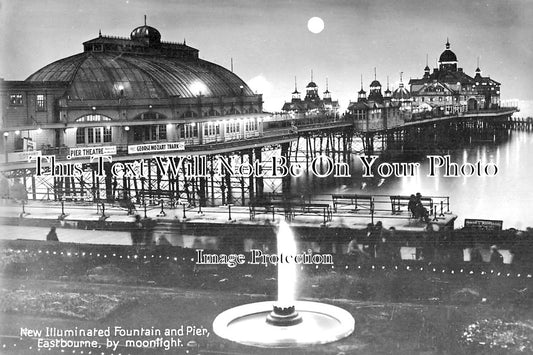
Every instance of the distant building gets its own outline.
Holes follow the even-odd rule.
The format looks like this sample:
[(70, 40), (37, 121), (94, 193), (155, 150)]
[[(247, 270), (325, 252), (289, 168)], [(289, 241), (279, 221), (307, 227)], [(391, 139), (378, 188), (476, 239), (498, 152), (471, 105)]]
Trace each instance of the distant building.
[(428, 65), (426, 64), (423, 77), (419, 79), (411, 79), (409, 83), (411, 95), (413, 100), (413, 110), (416, 112), (432, 110), (445, 115), (461, 112), (489, 109), (494, 109), (500, 107), (500, 83), (488, 77), (482, 77), (479, 67), (476, 70), (476, 75), (472, 77), (463, 72), (463, 69), (458, 67), (458, 62), (456, 54), (450, 50), (450, 44), (447, 40), (446, 48), (439, 57), (439, 68), (434, 68), (432, 74)]
[(23, 81), (0, 81), (0, 126), (3, 136), (3, 160), (10, 162), (27, 160), (28, 151), (37, 151), (41, 154), (54, 154), (60, 157), (85, 155), (81, 148), (104, 147), (106, 154), (127, 156), (135, 159), (134, 154), (164, 154), (169, 150), (181, 150), (189, 146), (243, 139), (262, 134), (262, 96), (256, 94), (234, 73), (216, 64), (198, 58), (198, 50), (183, 43), (162, 42), (160, 31), (145, 24), (134, 29), (128, 38), (111, 37), (102, 35), (83, 43), (83, 52), (54, 62), (39, 70)]
[(405, 95), (404, 91), (407, 91), (402, 87), (403, 91), (395, 90), (393, 95), (390, 90), (387, 83), (387, 88), (384, 96), (381, 91), (381, 83), (377, 80), (375, 75), (374, 81), (370, 85), (370, 91), (367, 99), (366, 92), (363, 88), (363, 83), (361, 78), (361, 89), (358, 93), (358, 101), (349, 103), (347, 113), (354, 121), (354, 126), (356, 131), (365, 132), (380, 131), (393, 128), (401, 125), (404, 121), (403, 115), (401, 110), (406, 110), (406, 107), (410, 106), (410, 100)]
[(304, 99), (302, 100), (295, 81), (295, 90), (292, 94), (292, 98), (290, 102), (285, 102), (281, 111), (295, 113), (323, 113), (336, 115), (339, 109), (339, 104), (337, 100), (332, 100), (331, 93), (328, 88), (328, 83), (326, 78), (326, 89), (323, 94), (323, 98), (321, 99), (318, 93), (318, 86), (313, 80), (313, 76), (311, 73), (311, 80), (306, 87), (306, 93)]

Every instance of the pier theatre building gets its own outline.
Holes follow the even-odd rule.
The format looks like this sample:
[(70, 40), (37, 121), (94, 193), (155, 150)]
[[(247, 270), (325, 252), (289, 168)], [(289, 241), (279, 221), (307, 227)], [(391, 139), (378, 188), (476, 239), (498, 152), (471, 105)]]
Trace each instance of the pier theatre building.
[[(83, 43), (83, 52), (54, 62), (35, 72), (23, 81), (8, 81), (0, 79), (0, 94), (3, 174), (12, 182), (18, 179), (35, 199), (50, 199), (75, 198), (85, 193), (85, 198), (100, 199), (131, 198), (126, 194), (138, 195), (165, 190), (207, 197), (221, 191), (231, 192), (232, 181), (210, 181), (206, 178), (185, 181), (176, 176), (152, 176), (147, 179), (112, 179), (109, 174), (104, 180), (93, 177), (47, 179), (39, 187), (34, 176), (34, 164), (27, 160), (33, 156), (55, 156), (58, 160), (87, 161), (92, 154), (104, 154), (112, 157), (113, 161), (130, 161), (161, 155), (203, 154), (213, 148), (259, 136), (262, 131), (262, 95), (256, 94), (233, 72), (215, 64), (199, 58), (198, 50), (183, 43), (162, 42), (160, 31), (146, 24), (132, 30), (128, 39), (101, 35)], [(255, 159), (253, 149), (242, 159)]]

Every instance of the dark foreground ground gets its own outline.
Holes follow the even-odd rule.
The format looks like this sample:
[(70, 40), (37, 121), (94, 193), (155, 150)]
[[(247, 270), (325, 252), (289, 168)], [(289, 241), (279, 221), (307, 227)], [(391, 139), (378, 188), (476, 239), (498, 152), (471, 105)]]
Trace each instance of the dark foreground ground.
[[(285, 349), (261, 349), (236, 344), (217, 337), (212, 330), (212, 322), (219, 313), (231, 307), (247, 303), (274, 299), (276, 290), (276, 268), (257, 266), (195, 268), (191, 251), (177, 248), (146, 248), (99, 246), (38, 242), (12, 241), (0, 243), (0, 269), (1, 275), (0, 300), (0, 353), (5, 354), (211, 354), (492, 354), (533, 354), (533, 301), (531, 273), (526, 270), (508, 267), (497, 269), (489, 266), (443, 265), (398, 262), (386, 265), (372, 262), (356, 263), (349, 259), (338, 259), (333, 267), (311, 267), (300, 270), (300, 298), (333, 304), (349, 311), (356, 320), (355, 333), (335, 343), (307, 348)], [(161, 347), (149, 348), (142, 342), (157, 339), (157, 335), (107, 335), (91, 337), (28, 334), (25, 328), (44, 331), (46, 327), (64, 330), (95, 328), (101, 330), (117, 327), (127, 329), (178, 330), (183, 326), (185, 330), (195, 328), (199, 333), (160, 337), (166, 340), (180, 340), (180, 344), (167, 350)], [(38, 338), (71, 340), (97, 340), (94, 347), (53, 347)], [(117, 349), (106, 348), (107, 341), (119, 341)], [(134, 347), (125, 347), (127, 339), (138, 341)]]

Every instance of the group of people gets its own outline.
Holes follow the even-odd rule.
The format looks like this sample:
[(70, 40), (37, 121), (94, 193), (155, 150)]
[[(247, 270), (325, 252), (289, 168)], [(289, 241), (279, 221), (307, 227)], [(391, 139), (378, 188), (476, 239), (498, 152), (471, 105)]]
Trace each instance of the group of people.
[(411, 194), (408, 203), (408, 209), (412, 216), (415, 218), (425, 221), (425, 222), (429, 222), (429, 214), (427, 209), (423, 206), (421, 193), (417, 192), (415, 196), (415, 194)]
[(401, 259), (400, 254), (400, 247), (394, 243), (396, 230), (393, 226), (388, 229), (384, 229), (381, 221), (378, 221), (375, 226), (371, 223), (368, 224), (366, 229), (365, 236), (358, 239), (354, 237), (349, 243), (347, 253), (360, 259), (367, 259), (374, 258), (389, 261), (397, 260)]
[[(496, 266), (503, 265), (504, 263), (504, 259), (503, 255), (499, 252), (497, 245), (492, 245), (490, 249), (490, 262), (491, 264)], [(475, 247), (471, 250), (470, 255), (470, 261), (479, 263), (484, 261), (483, 258), (480, 248), (476, 247)]]
[[(358, 262), (373, 259), (380, 260), (385, 263), (397, 261), (401, 260), (401, 255), (400, 251), (401, 245), (395, 236), (396, 232), (395, 228), (391, 227), (387, 229), (383, 228), (382, 222), (378, 221), (375, 225), (368, 223), (364, 236), (354, 237), (348, 243), (347, 254), (353, 256)], [(490, 247), (490, 263), (496, 266), (504, 265), (504, 258), (496, 244)], [(476, 247), (471, 250), (471, 257), (470, 261), (479, 263), (484, 262), (482, 254), (482, 250)], [(424, 260), (424, 250), (420, 248), (421, 256), (417, 256), (417, 260)]]

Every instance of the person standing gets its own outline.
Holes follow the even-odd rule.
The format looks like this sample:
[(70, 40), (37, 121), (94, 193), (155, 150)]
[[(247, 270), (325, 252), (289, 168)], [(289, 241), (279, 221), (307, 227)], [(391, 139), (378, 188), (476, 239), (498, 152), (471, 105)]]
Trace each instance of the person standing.
[(494, 246), (491, 246), (491, 251), (490, 262), (492, 265), (499, 266), (503, 265), (503, 258), (502, 254), (498, 251), (498, 247), (496, 245), (492, 245)]
[(54, 226), (52, 226), (46, 237), (46, 240), (49, 241), (54, 241), (58, 242), (59, 241), (58, 238), (56, 231), (56, 227)]
[(144, 227), (142, 223), (140, 215), (136, 215), (133, 227), (131, 230), (131, 234), (132, 244), (135, 246), (142, 244), (144, 237)]

